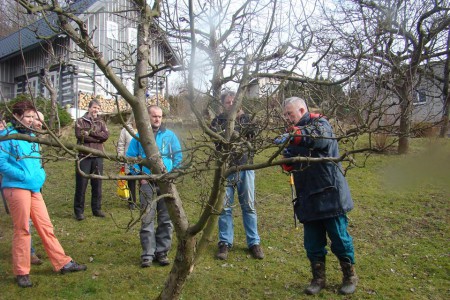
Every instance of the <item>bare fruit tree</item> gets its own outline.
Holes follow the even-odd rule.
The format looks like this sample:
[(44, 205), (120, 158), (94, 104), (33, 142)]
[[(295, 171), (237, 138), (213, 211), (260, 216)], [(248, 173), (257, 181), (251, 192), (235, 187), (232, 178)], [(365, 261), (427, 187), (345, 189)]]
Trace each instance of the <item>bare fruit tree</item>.
[[(284, 87), (289, 82), (306, 85), (322, 97), (327, 97), (328, 108), (345, 96), (342, 85), (357, 73), (362, 55), (361, 48), (350, 45), (346, 51), (354, 56), (344, 64), (340, 64), (340, 57), (330, 56), (334, 42), (320, 35), (316, 24), (310, 22), (317, 6), (301, 6), (302, 2), (277, 0), (213, 1), (202, 3), (191, 1), (155, 1), (149, 6), (146, 1), (113, 1), (110, 11), (101, 11), (109, 16), (123, 15), (122, 24), (136, 24), (136, 47), (116, 47), (109, 44), (104, 52), (104, 45), (99, 45), (97, 28), (89, 26), (90, 15), (72, 9), (90, 1), (77, 1), (71, 6), (61, 6), (59, 1), (39, 1), (15, 0), (28, 13), (48, 20), (57, 38), (68, 37), (77, 46), (66, 50), (77, 55), (80, 65), (95, 64), (107, 81), (99, 83), (93, 75), (92, 81), (111, 93), (125, 100), (134, 114), (140, 141), (148, 158), (137, 161), (150, 168), (152, 175), (139, 175), (133, 178), (148, 179), (156, 181), (165, 199), (178, 241), (174, 263), (159, 298), (164, 299), (179, 299), (188, 276), (194, 269), (198, 257), (211, 240), (223, 202), (227, 175), (240, 170), (261, 169), (285, 163), (303, 161), (316, 162), (322, 160), (306, 157), (279, 159), (283, 146), (273, 146), (272, 139), (282, 132), (285, 124), (280, 116), (280, 101), (284, 96)], [(186, 91), (185, 96), (200, 130), (185, 143), (185, 160), (180, 168), (168, 173), (163, 165), (146, 110), (149, 80), (161, 72), (184, 70)], [(201, 97), (215, 114), (221, 110), (220, 94), (227, 89), (235, 89), (237, 103), (230, 114), (224, 132), (214, 132), (197, 101)], [(126, 162), (126, 158), (80, 146), (62, 142), (54, 135), (49, 139), (29, 137), (18, 135), (14, 138), (29, 139), (61, 148), (75, 159), (79, 152), (90, 153), (112, 160)], [(153, 63), (151, 58), (154, 54), (153, 43), (167, 40), (171, 43), (183, 62), (181, 66), (175, 66), (170, 56), (158, 63)], [(188, 176), (203, 182), (197, 199), (182, 199), (177, 189), (177, 183)], [(242, 109), (251, 115), (255, 133), (250, 140), (234, 131), (236, 117)], [(230, 167), (231, 153), (250, 153), (255, 156), (255, 163), (237, 167)], [(189, 220), (183, 204), (188, 201), (198, 201), (198, 216), (195, 221)], [(132, 86), (126, 84), (123, 76), (114, 65), (119, 62), (125, 63), (128, 74), (132, 73)], [(349, 149), (343, 157), (324, 158), (329, 161), (342, 161), (352, 154), (366, 149)], [(335, 90), (321, 90), (315, 86), (326, 87), (340, 86)], [(354, 131), (338, 138), (352, 138), (358, 132)], [(118, 179), (118, 177), (89, 175), (101, 179)], [(332, 119), (338, 110), (329, 109)]]
[[(371, 112), (375, 110), (382, 112), (371, 118), (366, 118), (366, 124), (377, 126), (381, 124), (384, 131), (390, 126), (390, 133), (396, 133), (398, 137), (398, 153), (407, 153), (409, 148), (409, 140), (412, 130), (412, 115), (421, 108), (414, 103), (421, 103), (423, 98), (436, 99), (435, 107), (438, 111), (430, 109), (420, 122), (434, 124), (442, 121), (436, 114), (445, 116), (443, 103), (448, 93), (448, 69), (444, 72), (444, 65), (450, 53), (447, 40), (450, 27), (450, 7), (448, 1), (414, 1), (410, 0), (380, 1), (362, 1), (349, 2), (343, 1), (324, 7), (324, 18), (330, 36), (336, 37), (340, 42), (335, 44), (334, 52), (343, 59), (352, 58), (353, 54), (340, 50), (338, 44), (362, 49), (362, 61), (359, 73), (353, 78), (354, 86), (358, 85), (361, 91), (365, 90), (365, 102), (360, 104), (369, 107)], [(447, 72), (447, 82), (443, 79)], [(421, 86), (428, 86), (423, 91)], [(428, 91), (437, 90), (434, 94)]]

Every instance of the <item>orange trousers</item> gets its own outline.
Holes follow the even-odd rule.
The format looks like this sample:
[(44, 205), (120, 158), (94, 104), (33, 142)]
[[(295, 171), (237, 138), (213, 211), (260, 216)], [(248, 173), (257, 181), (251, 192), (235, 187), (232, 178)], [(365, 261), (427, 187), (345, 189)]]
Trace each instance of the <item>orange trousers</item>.
[(49, 217), (47, 209), (41, 193), (35, 193), (28, 190), (13, 188), (6, 188), (3, 190), (4, 196), (8, 203), (13, 223), (12, 257), (13, 265), (13, 271), (14, 275), (26, 275), (30, 273), (30, 248), (31, 236), (29, 230), (29, 219), (31, 218), (38, 234), (39, 234), (48, 257), (55, 271), (59, 271), (66, 264), (71, 261), (71, 257), (67, 256), (59, 242), (54, 234), (53, 226)]

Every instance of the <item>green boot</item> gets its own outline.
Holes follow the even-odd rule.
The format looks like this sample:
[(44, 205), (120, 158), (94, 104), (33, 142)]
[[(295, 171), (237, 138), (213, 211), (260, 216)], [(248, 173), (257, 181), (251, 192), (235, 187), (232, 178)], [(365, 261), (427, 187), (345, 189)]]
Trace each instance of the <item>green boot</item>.
[(340, 260), (340, 263), (343, 274), (343, 280), (341, 288), (339, 290), (339, 294), (343, 294), (345, 295), (354, 293), (358, 282), (358, 278), (355, 271), (354, 266), (348, 259), (348, 261)]
[(311, 266), (313, 277), (313, 278), (310, 284), (305, 290), (304, 292), (309, 295), (313, 295), (317, 294), (321, 291), (320, 290), (324, 288), (326, 283), (325, 266), (325, 262), (318, 261), (316, 262), (311, 262)]

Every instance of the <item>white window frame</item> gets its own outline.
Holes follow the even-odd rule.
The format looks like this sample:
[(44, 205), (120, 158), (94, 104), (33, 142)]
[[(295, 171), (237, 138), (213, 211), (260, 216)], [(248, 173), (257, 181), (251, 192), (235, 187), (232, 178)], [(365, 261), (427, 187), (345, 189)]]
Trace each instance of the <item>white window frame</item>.
[(413, 101), (413, 105), (423, 105), (427, 103), (427, 98), (426, 91), (424, 90), (417, 90), (415, 93)]
[[(31, 96), (33, 97), (37, 97), (39, 94), (39, 89), (40, 81), (39, 77), (31, 77), (33, 78), (28, 78), (25, 90), (25, 93), (27, 93), (27, 95), (30, 91), (31, 90)], [(31, 89), (29, 87), (31, 84)]]
[[(56, 91), (58, 91), (59, 83), (59, 79), (58, 72), (56, 71), (51, 71), (53, 72), (49, 72), (48, 76), (50, 77), (50, 80), (52, 84), (54, 89), (56, 89)], [(44, 85), (43, 90), (43, 96), (44, 98), (48, 98), (50, 95), (50, 94), (47, 88)]]
[(97, 95), (101, 95), (105, 97), (110, 98), (117, 92), (115, 88), (104, 75), (100, 75), (97, 81), (98, 81), (96, 89), (96, 93)]
[(118, 40), (119, 38), (119, 28), (117, 23), (112, 21), (106, 21), (106, 25), (107, 33), (106, 31), (107, 38), (114, 40)]
[(131, 93), (133, 94), (134, 92), (134, 79), (130, 77), (125, 77), (124, 80), (125, 84), (127, 88), (130, 92)]
[(137, 46), (137, 29), (135, 28), (127, 28), (128, 42), (128, 44), (132, 45)]

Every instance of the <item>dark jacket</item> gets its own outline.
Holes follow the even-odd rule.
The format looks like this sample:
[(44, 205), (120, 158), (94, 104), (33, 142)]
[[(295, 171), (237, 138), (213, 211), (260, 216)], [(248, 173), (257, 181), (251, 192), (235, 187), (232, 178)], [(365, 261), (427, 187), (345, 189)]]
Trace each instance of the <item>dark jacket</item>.
[[(293, 174), (297, 197), (295, 204), (295, 211), (299, 221), (303, 223), (342, 215), (349, 211), (353, 208), (353, 203), (348, 185), (342, 171), (340, 163), (327, 162), (315, 163), (302, 162), (294, 164), (294, 169)], [(289, 145), (287, 149), (290, 156), (314, 157), (314, 158), (329, 157), (339, 157), (339, 152), (337, 140), (332, 138), (334, 135), (330, 123), (323, 117), (311, 117), (310, 113), (306, 113), (296, 126), (300, 128), (302, 137), (299, 145)]]
[[(216, 143), (216, 149), (219, 151), (231, 151), (230, 161), (230, 165), (237, 166), (247, 164), (251, 164), (253, 161), (253, 154), (249, 150), (242, 147), (242, 143), (240, 143), (240, 146), (234, 145), (228, 150), (220, 143)], [(236, 118), (234, 130), (236, 134), (236, 137), (240, 137), (240, 141), (249, 139), (254, 136), (254, 127), (249, 116), (247, 114), (243, 114)], [(227, 124), (227, 114), (223, 113), (214, 118), (211, 123), (211, 129), (218, 133), (223, 134), (225, 131)]]
[[(77, 144), (92, 148), (97, 150), (104, 151), (103, 143), (109, 138), (109, 132), (104, 121), (100, 117), (94, 118), (90, 118), (88, 112), (82, 117), (77, 119), (75, 126), (75, 133), (77, 140)], [(84, 136), (82, 133), (84, 131), (90, 133)], [(81, 157), (85, 154), (80, 154)]]

